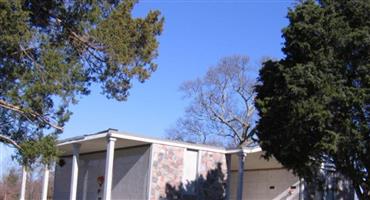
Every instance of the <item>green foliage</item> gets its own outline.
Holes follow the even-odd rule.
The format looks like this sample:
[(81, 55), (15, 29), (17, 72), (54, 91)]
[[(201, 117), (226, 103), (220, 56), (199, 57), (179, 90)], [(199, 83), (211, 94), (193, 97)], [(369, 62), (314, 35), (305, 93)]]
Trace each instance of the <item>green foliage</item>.
[[(151, 11), (142, 18), (133, 18), (131, 12), (137, 1), (131, 0), (88, 0), (63, 1), (53, 0), (48, 1), (38, 0), (0, 0), (0, 134), (7, 136), (23, 147), (19, 155), (24, 156), (32, 160), (39, 155), (44, 155), (46, 160), (55, 155), (51, 147), (55, 145), (55, 135), (62, 132), (62, 128), (72, 114), (68, 109), (69, 105), (76, 103), (79, 96), (90, 94), (89, 86), (94, 83), (101, 86), (104, 94), (109, 98), (113, 98), (119, 101), (125, 101), (134, 79), (144, 83), (157, 68), (153, 60), (157, 55), (158, 42), (157, 37), (162, 33), (163, 19), (158, 11)], [(49, 138), (43, 139), (46, 132), (53, 135)], [(46, 150), (36, 149), (35, 145)]]
[(56, 160), (57, 156), (59, 155), (59, 151), (56, 147), (57, 144), (56, 139), (57, 139), (55, 135), (47, 135), (37, 140), (30, 140), (22, 142), (20, 146), (21, 148), (19, 152), (15, 157), (18, 161), (20, 163), (21, 163), (26, 166), (29, 166), (37, 160), (41, 155), (41, 163), (47, 165), (51, 164), (52, 161)]
[(370, 1), (365, 0), (351, 1), (342, 0), (334, 1), (329, 0), (315, 1), (302, 1), (288, 13), (289, 25), (283, 31), (283, 36), (285, 40), (283, 51), (286, 57), (278, 61), (268, 61), (264, 63), (260, 73), (259, 84), (256, 88), (257, 93), (256, 106), (260, 116), (257, 127), (257, 134), (260, 140), (260, 145), (266, 152), (266, 157), (274, 156), (285, 166), (307, 180), (314, 179), (323, 161), (334, 163), (338, 171), (351, 178), (358, 194), (362, 199), (369, 198), (370, 184), (369, 173), (370, 165), (369, 147), (370, 143)]

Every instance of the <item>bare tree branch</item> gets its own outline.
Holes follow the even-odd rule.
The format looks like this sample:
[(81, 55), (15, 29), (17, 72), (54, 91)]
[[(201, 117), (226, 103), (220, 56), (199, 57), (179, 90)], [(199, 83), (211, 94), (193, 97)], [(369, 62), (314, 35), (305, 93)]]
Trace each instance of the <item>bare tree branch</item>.
[[(186, 139), (186, 135), (204, 134), (205, 137), (199, 136), (199, 142), (205, 142), (201, 139), (210, 139), (212, 134), (219, 136), (219, 139), (225, 141), (225, 139), (220, 139), (227, 137), (233, 139), (237, 145), (243, 144), (248, 138), (252, 137), (250, 133), (253, 124), (253, 120), (254, 109), (253, 105), (254, 97), (252, 85), (247, 76), (247, 68), (248, 58), (244, 56), (233, 56), (222, 59), (217, 66), (210, 68), (204, 77), (191, 81), (187, 81), (181, 86), (181, 90), (186, 94), (186, 97), (192, 100), (186, 111), (185, 119), (181, 128), (177, 133), (182, 133)], [(194, 128), (194, 120), (203, 125)]]
[(224, 119), (224, 117), (215, 111), (212, 107), (207, 104), (204, 103), (203, 106), (207, 108), (210, 112), (211, 110), (212, 115), (222, 123), (228, 127), (230, 128), (230, 130), (234, 133), (232, 134), (240, 140), (238, 141), (242, 141), (242, 140), (238, 134), (238, 131), (229, 123), (228, 122), (228, 121)]

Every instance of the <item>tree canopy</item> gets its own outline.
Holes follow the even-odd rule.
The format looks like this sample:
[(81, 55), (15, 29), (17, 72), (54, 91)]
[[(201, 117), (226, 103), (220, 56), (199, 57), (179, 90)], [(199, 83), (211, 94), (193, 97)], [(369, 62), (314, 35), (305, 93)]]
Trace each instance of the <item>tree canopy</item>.
[[(0, 141), (11, 143), (19, 148), (20, 158), (55, 155), (55, 148), (49, 148), (50, 144), (55, 146), (55, 134), (62, 132), (64, 125), (72, 113), (68, 110), (69, 105), (77, 103), (78, 96), (89, 94), (91, 84), (101, 85), (103, 95), (121, 101), (126, 100), (134, 79), (143, 82), (156, 70), (157, 66), (152, 60), (157, 57), (158, 37), (162, 33), (163, 19), (158, 11), (150, 11), (146, 16), (139, 18), (134, 18), (131, 13), (136, 1), (132, 0), (83, 0), (67, 1), (51, 0), (47, 1), (39, 0), (0, 0), (0, 137)], [(32, 148), (34, 142), (40, 142), (38, 148)], [(47, 134), (52, 133), (45, 139), (40, 139)]]
[(246, 56), (230, 56), (222, 58), (216, 66), (210, 68), (203, 77), (193, 80), (184, 82), (180, 88), (184, 95), (190, 102), (186, 110), (185, 115), (178, 120), (175, 127), (167, 131), (168, 138), (176, 140), (184, 140), (189, 142), (213, 144), (224, 146), (237, 146), (242, 144), (252, 137), (254, 125), (254, 104), (254, 92), (253, 87), (255, 82), (250, 77), (251, 68), (249, 65), (249, 58)]
[(266, 152), (266, 157), (274, 156), (284, 165), (308, 181), (314, 178), (323, 163), (333, 163), (336, 170), (351, 179), (358, 195), (362, 199), (370, 199), (370, 181), (369, 177), (370, 163), (369, 149), (370, 143), (370, 1), (366, 0), (349, 1), (345, 0), (322, 0), (318, 1), (308, 0), (300, 3), (288, 12), (289, 25), (282, 31), (285, 41), (283, 49), (284, 58), (276, 61), (270, 60), (264, 63), (260, 71), (259, 82), (257, 88), (256, 107), (260, 116), (256, 127), (261, 146)]

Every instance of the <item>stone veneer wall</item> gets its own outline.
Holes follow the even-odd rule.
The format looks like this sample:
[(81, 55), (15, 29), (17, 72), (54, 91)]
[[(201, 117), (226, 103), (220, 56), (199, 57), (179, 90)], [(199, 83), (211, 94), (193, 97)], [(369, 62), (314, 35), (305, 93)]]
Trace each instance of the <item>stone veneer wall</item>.
[(166, 195), (165, 191), (167, 182), (173, 186), (177, 186), (181, 183), (182, 179), (183, 169), (183, 164), (184, 154), (185, 148), (156, 144), (152, 144), (152, 158), (151, 179), (151, 183), (150, 200), (158, 200), (162, 197), (165, 197)]
[[(152, 144), (152, 162), (151, 173), (150, 200), (155, 200), (166, 199), (166, 190), (166, 184), (169, 184), (173, 187), (177, 187), (182, 181), (183, 170), (184, 164), (184, 156), (185, 148), (158, 144)], [(208, 171), (212, 170), (217, 168), (217, 164), (221, 163), (222, 170), (225, 176), (226, 181), (227, 167), (225, 154), (205, 151), (199, 151), (200, 158), (198, 168), (198, 175), (201, 176), (206, 177)]]
[(227, 167), (226, 158), (225, 154), (221, 153), (212, 152), (206, 151), (199, 151), (201, 158), (200, 156), (200, 161), (199, 170), (198, 174), (204, 176), (202, 177), (206, 177), (208, 171), (211, 170), (216, 169), (218, 163), (221, 163), (221, 167), (226, 179), (227, 173)]

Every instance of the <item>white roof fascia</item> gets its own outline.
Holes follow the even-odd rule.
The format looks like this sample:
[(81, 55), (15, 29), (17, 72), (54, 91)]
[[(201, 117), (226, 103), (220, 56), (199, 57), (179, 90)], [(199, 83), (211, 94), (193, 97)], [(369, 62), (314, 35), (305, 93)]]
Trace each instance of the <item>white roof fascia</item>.
[(261, 147), (256, 147), (252, 149), (244, 149), (242, 150), (246, 153), (254, 153), (261, 152), (262, 151)]
[(201, 150), (214, 152), (221, 153), (225, 153), (225, 149), (216, 147), (213, 148), (211, 147), (200, 146), (200, 145), (188, 143), (189, 144), (184, 143), (180, 143), (167, 140), (158, 139), (142, 137), (138, 136), (128, 135), (121, 133), (112, 133), (112, 137), (123, 139), (125, 139), (139, 141), (150, 143), (166, 145), (171, 146), (181, 147), (191, 149)]
[(77, 138), (75, 139), (68, 140), (67, 138), (67, 141), (63, 142), (63, 140), (61, 143), (57, 144), (57, 146), (61, 146), (69, 144), (78, 143), (84, 142), (85, 141), (97, 139), (106, 137), (108, 133), (109, 132), (105, 132), (103, 133), (92, 135), (83, 136), (79, 137), (75, 137)]
[[(170, 141), (171, 140), (158, 139), (146, 137), (131, 135), (114, 131), (107, 131), (98, 134), (88, 135), (83, 136), (69, 139), (66, 139), (66, 141), (62, 141), (56, 146), (61, 146), (76, 143), (82, 143), (86, 141), (103, 138), (107, 137), (109, 135), (114, 138), (131, 140), (149, 143), (159, 144), (173, 146), (199, 150), (215, 152), (219, 153), (230, 154), (238, 153), (242, 150), (240, 148), (236, 149), (226, 149), (218, 147), (205, 146), (194, 144), (182, 142)], [(257, 148), (249, 149), (243, 148), (243, 152), (248, 154), (250, 153), (254, 153), (262, 151), (263, 150), (259, 147), (255, 147)]]
[[(243, 150), (242, 151), (247, 154), (252, 153), (254, 153), (262, 151), (263, 150), (259, 147), (256, 147), (252, 149), (243, 148)], [(240, 149), (227, 149), (229, 150), (225, 150), (225, 154), (233, 154), (238, 153), (242, 150)]]

